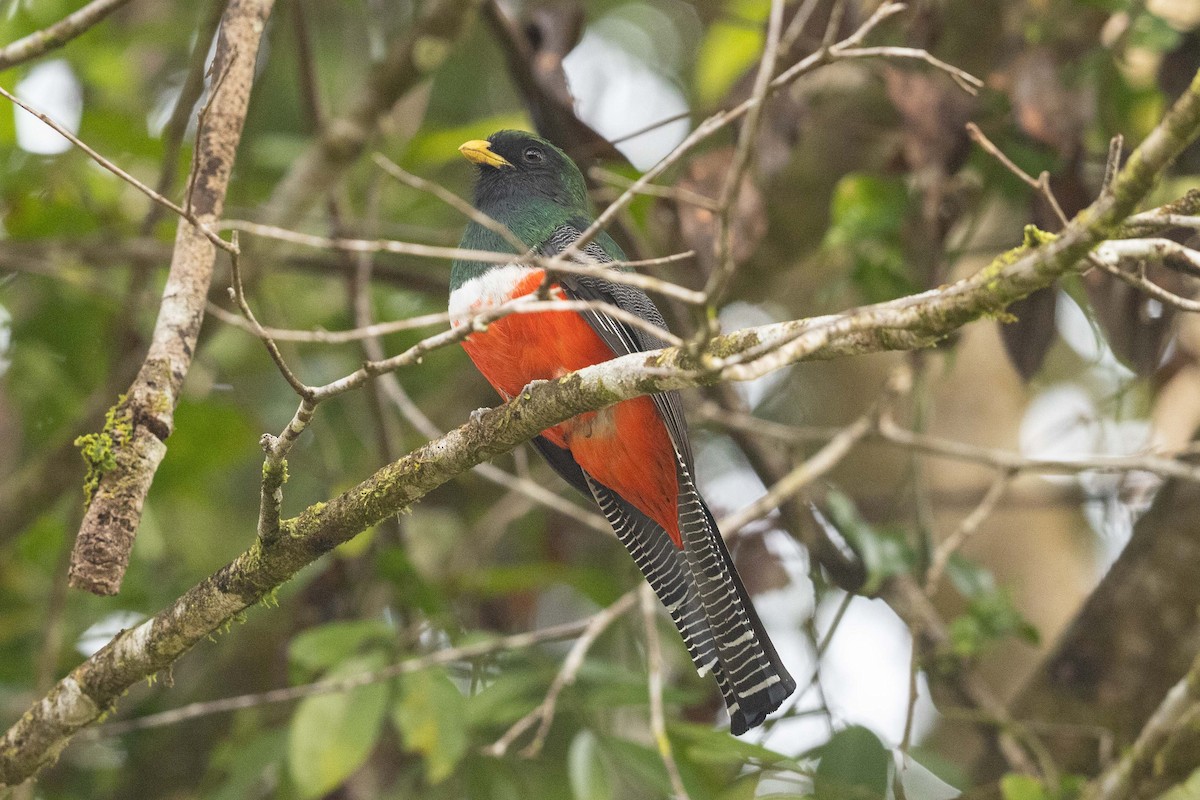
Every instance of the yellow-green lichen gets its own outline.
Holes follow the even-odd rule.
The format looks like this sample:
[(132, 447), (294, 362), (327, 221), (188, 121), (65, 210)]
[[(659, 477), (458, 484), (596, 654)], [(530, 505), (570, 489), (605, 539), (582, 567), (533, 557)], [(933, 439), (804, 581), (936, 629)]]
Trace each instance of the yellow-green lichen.
[(1033, 224), (1027, 224), (1023, 230), (1023, 245), (1030, 249), (1051, 243), (1057, 239), (1058, 235), (1047, 231), (1043, 231)]
[(1022, 244), (1000, 254), (990, 263), (981, 270), (981, 275), (986, 281), (985, 288), (992, 293), (1000, 288), (1000, 276), (1005, 269), (1014, 264), (1026, 255), (1031, 250), (1054, 241), (1058, 238), (1056, 234), (1043, 231), (1033, 224), (1029, 224), (1024, 227)]
[(286, 459), (281, 459), (277, 466), (272, 465), (270, 461), (264, 461), (262, 469), (262, 476), (265, 481), (274, 475), (278, 476), (281, 485), (285, 484), (289, 481), (288, 463)]
[(267, 608), (278, 608), (280, 604), (278, 597), (279, 586), (272, 586), (260, 599), (260, 604)]
[(103, 475), (117, 467), (114, 447), (129, 440), (132, 435), (132, 416), (129, 410), (123, 407), (126, 395), (120, 395), (115, 405), (109, 408), (106, 414), (104, 427), (100, 432), (81, 435), (74, 440), (73, 444), (80, 449), (82, 457), (87, 467), (84, 483), (84, 508), (89, 505)]

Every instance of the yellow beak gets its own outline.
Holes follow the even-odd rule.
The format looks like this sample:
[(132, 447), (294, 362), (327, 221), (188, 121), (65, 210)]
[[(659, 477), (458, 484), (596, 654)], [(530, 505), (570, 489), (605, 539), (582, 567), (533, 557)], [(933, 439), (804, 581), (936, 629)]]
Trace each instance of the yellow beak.
[(503, 157), (491, 150), (490, 142), (484, 140), (472, 140), (466, 142), (459, 147), (460, 154), (473, 163), (495, 167), (512, 167), (511, 163)]

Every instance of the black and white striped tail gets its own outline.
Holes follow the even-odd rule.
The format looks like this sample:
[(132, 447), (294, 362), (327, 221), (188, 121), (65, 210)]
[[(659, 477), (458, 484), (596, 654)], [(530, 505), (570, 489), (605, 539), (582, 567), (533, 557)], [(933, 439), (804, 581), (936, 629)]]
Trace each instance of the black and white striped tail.
[(681, 458), (678, 465), (680, 531), (684, 548), (677, 549), (666, 531), (611, 490), (587, 477), (589, 488), (612, 527), (671, 616), (699, 673), (713, 672), (731, 717), (731, 730), (736, 736), (760, 724), (795, 690), (795, 682), (783, 666), (758, 617), (708, 509), (700, 497)]

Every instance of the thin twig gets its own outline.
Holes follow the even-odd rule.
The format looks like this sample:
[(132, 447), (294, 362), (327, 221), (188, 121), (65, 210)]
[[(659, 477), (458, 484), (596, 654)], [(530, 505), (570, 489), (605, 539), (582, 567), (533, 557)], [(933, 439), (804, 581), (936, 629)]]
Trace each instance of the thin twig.
[(517, 254), (527, 253), (531, 248), (512, 232), (508, 227), (476, 208), (471, 204), (438, 184), (408, 172), (381, 154), (376, 152), (372, 157), (375, 163), (390, 176), (413, 188), (430, 194), (475, 222), (497, 234), (512, 247)]
[(749, 523), (764, 516), (807, 486), (813, 481), (831, 470), (860, 442), (873, 430), (873, 416), (869, 414), (861, 417), (845, 427), (810, 458), (798, 465), (772, 486), (766, 494), (721, 521), (719, 526), (726, 536), (731, 535)]
[(1051, 207), (1059, 221), (1064, 227), (1069, 223), (1069, 219), (1060, 205), (1049, 184), (1049, 172), (1043, 171), (1036, 180), (1017, 165), (991, 141), (975, 123), (967, 122), (966, 128), (971, 139), (977, 143), (990, 155), (998, 161), (1013, 174), (1032, 188), (1040, 192)]
[(236, 246), (226, 241), (197, 219), (195, 215), (176, 204), (136, 178), (99, 153), (80, 139), (68, 129), (50, 117), (27, 104), (0, 86), (0, 95), (40, 120), (80, 149), (98, 164), (126, 182), (155, 202), (159, 203), (187, 221), (216, 246), (232, 254), (237, 252)]
[[(538, 644), (586, 635), (595, 623), (596, 618), (610, 611), (611, 606), (590, 617), (537, 630), (486, 640), (402, 660), (382, 669), (335, 679), (327, 679), (301, 685), (189, 704), (175, 709), (102, 725), (88, 733), (93, 739), (175, 724), (205, 716), (277, 703), (288, 702), (316, 695), (347, 692), (363, 686), (387, 681), (401, 675), (420, 671), (428, 668), (530, 647)], [(631, 598), (625, 605), (631, 604), (632, 592), (624, 596)]]
[(537, 722), (538, 728), (530, 744), (520, 752), (523, 757), (533, 758), (542, 750), (554, 717), (558, 697), (566, 686), (573, 684), (588, 652), (597, 639), (613, 622), (632, 608), (637, 596), (637, 589), (628, 592), (612, 604), (593, 615), (564, 660), (542, 703), (511, 726), (507, 732), (491, 745), (484, 749), (485, 754), (496, 757), (503, 757), (514, 742)]
[(801, 6), (794, 15), (781, 39), (780, 51), (785, 54), (790, 53), (804, 31), (805, 27), (822, 0), (805, 0)]
[[(263, 342), (270, 356), (287, 382), (302, 399), (312, 399), (312, 389), (300, 380), (285, 361), (276, 343), (266, 333), (254, 314), (245, 296), (240, 267), (240, 258), (235, 251), (231, 258), (231, 271), (232, 285), (229, 289), (230, 298), (236, 303), (255, 333)], [(234, 248), (237, 248), (237, 230), (232, 232)]]
[(1093, 255), (1089, 260), (1093, 265), (1136, 288), (1167, 305), (1185, 312), (1200, 312), (1200, 301), (1185, 298), (1166, 290), (1142, 276), (1133, 274), (1119, 267)]
[(1015, 470), (1003, 470), (995, 479), (977, 506), (960, 524), (953, 533), (940, 544), (935, 551), (925, 580), (924, 591), (931, 596), (935, 593), (950, 559), (974, 534), (995, 509), (1015, 476)]
[(939, 59), (923, 49), (893, 46), (877, 46), (875, 47), (856, 47), (839, 49), (836, 53), (838, 60), (857, 59), (882, 58), (897, 60), (914, 60), (921, 61), (949, 76), (962, 91), (974, 97), (983, 86), (983, 81), (960, 68)]
[(612, 282), (625, 284), (692, 304), (703, 303), (703, 294), (654, 277), (632, 272), (617, 271), (616, 268), (656, 265), (691, 257), (691, 252), (645, 261), (608, 262), (602, 265), (591, 265), (570, 260), (563, 254), (554, 257), (524, 256), (514, 259), (514, 254), (377, 239), (373, 240), (333, 238), (303, 233), (242, 220), (223, 220), (221, 229), (237, 230), (254, 235), (318, 249), (366, 253), (388, 252), (417, 257), (444, 260), (460, 259), (505, 264), (518, 260), (533, 266), (562, 273), (604, 277)]
[(229, 76), (238, 57), (238, 45), (230, 43), (229, 53), (222, 67), (220, 59), (214, 60), (210, 70), (220, 68), (211, 82), (208, 93), (208, 100), (201, 106), (197, 116), (196, 128), (197, 134), (197, 144), (192, 151), (184, 194), (183, 208), (187, 215), (192, 215), (194, 207), (193, 201), (200, 169), (200, 161), (203, 155), (199, 143), (199, 138), (207, 126), (208, 117), (226, 80)]
[[(637, 191), (643, 195), (669, 199), (677, 203), (692, 205), (712, 211), (717, 210), (719, 206), (718, 201), (694, 191), (678, 186), (667, 186), (650, 183), (640, 187)], [(599, 166), (594, 166), (589, 169), (589, 176), (597, 180), (622, 189), (631, 188), (636, 182), (617, 173)]]
[(726, 172), (716, 214), (716, 233), (714, 245), (715, 268), (708, 277), (704, 291), (706, 300), (703, 324), (698, 327), (694, 343), (697, 350), (720, 331), (717, 309), (722, 302), (736, 271), (732, 237), (733, 211), (741, 191), (744, 176), (750, 162), (771, 81), (776, 69), (782, 32), (783, 0), (772, 0), (768, 18), (766, 41), (755, 78), (750, 97), (752, 104), (745, 117), (729, 167)]
[(683, 783), (666, 729), (663, 695), (663, 663), (661, 643), (657, 625), (658, 602), (649, 584), (643, 584), (640, 588), (641, 609), (646, 637), (648, 685), (652, 734), (670, 781), (676, 800), (691, 800)]

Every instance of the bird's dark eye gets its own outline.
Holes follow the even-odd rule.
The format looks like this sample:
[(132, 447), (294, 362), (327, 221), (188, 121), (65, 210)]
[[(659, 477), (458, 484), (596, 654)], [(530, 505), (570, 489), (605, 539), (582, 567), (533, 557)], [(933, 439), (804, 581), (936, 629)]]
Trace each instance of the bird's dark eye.
[(523, 159), (528, 163), (540, 163), (544, 160), (545, 156), (542, 150), (536, 147), (530, 147), (525, 149), (523, 155)]

